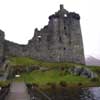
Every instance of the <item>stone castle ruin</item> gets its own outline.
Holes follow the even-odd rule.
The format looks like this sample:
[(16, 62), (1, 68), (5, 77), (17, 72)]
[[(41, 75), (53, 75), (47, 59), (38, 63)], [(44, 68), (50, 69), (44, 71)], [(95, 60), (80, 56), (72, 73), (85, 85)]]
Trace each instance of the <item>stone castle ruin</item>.
[(64, 9), (63, 5), (60, 5), (60, 10), (59, 10), (54, 14), (50, 16), (49, 15), (49, 20), (48, 25), (44, 26), (41, 30), (35, 29), (34, 36), (31, 40), (30, 39), (27, 45), (20, 45), (16, 43), (11, 42), (7, 40), (5, 40), (4, 32), (2, 31), (0, 31), (0, 63), (6, 58), (10, 56), (19, 56), (30, 57), (39, 60), (47, 61), (52, 62), (71, 62), (84, 64), (85, 62), (84, 57), (84, 53), (82, 37), (80, 25), (80, 16), (77, 14), (73, 12), (69, 12), (65, 9)]

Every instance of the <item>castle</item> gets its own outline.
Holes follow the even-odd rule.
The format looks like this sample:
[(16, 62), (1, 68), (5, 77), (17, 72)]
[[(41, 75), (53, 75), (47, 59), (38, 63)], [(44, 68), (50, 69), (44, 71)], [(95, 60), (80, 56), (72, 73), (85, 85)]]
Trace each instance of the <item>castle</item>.
[(49, 20), (48, 25), (44, 26), (45, 27), (40, 30), (39, 31), (36, 27), (34, 34), (34, 37), (30, 40), (29, 41), (27, 45), (20, 45), (16, 43), (11, 42), (7, 40), (5, 40), (4, 32), (2, 31), (0, 31), (0, 63), (6, 58), (10, 56), (21, 56), (30, 57), (39, 60), (47, 61), (52, 62), (71, 62), (85, 64), (84, 53), (82, 37), (80, 25), (80, 18), (79, 14), (77, 14), (73, 12), (69, 12), (65, 9), (64, 9), (63, 5), (60, 5), (60, 10), (59, 10), (54, 14), (50, 16), (49, 15)]

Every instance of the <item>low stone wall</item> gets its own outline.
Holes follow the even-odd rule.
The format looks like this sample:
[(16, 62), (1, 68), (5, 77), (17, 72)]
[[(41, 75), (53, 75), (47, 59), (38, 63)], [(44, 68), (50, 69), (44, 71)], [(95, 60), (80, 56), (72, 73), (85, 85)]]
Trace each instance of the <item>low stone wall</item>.
[(24, 56), (24, 48), (25, 46), (24, 45), (20, 45), (16, 43), (15, 43), (5, 40), (5, 55), (9, 57), (10, 56)]

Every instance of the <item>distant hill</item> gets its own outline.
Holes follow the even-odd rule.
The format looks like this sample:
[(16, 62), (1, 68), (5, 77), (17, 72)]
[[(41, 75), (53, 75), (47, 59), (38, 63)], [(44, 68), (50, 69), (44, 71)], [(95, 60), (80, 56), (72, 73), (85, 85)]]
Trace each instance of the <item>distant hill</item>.
[(100, 66), (100, 59), (98, 59), (92, 56), (87, 56), (85, 60), (86, 61), (86, 65), (93, 65)]

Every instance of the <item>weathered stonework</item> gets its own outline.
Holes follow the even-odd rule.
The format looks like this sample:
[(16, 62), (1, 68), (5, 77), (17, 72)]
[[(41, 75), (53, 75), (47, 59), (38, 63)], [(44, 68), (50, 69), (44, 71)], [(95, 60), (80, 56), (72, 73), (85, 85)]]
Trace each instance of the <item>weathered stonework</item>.
[[(27, 45), (21, 45), (11, 42), (4, 40), (4, 33), (1, 37), (0, 40), (1, 41), (0, 44), (1, 51), (0, 52), (0, 60), (4, 55), (5, 57), (10, 56), (25, 56), (32, 57), (32, 58), (46, 61), (53, 62), (69, 62), (80, 63), (84, 64), (85, 63), (84, 56), (84, 52), (82, 38), (81, 30), (80, 25), (80, 16), (77, 14), (73, 12), (68, 12), (68, 11), (64, 9), (63, 5), (60, 5), (60, 10), (54, 14), (50, 16), (49, 17), (49, 21), (48, 25), (47, 25), (43, 28), (41, 30), (35, 29), (34, 36), (31, 40), (30, 39)], [(2, 30), (0, 33), (0, 35), (2, 34)]]
[(4, 53), (5, 49), (4, 51), (4, 44), (5, 46), (4, 41), (5, 41), (4, 38), (4, 32), (0, 30), (0, 63), (2, 63), (4, 59), (4, 55), (5, 57)]

